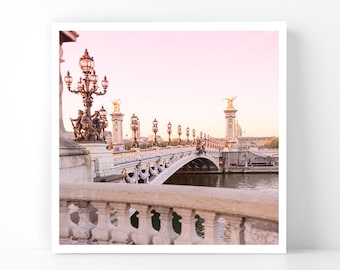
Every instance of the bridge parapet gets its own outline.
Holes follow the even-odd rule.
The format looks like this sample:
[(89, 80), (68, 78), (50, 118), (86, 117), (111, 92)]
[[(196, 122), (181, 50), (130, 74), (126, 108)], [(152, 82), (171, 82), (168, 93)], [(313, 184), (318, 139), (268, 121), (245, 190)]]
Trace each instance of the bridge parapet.
[[(278, 197), (276, 193), (245, 190), (223, 189), (204, 187), (152, 185), (133, 185), (102, 183), (61, 183), (60, 188), (60, 213), (59, 234), (60, 244), (167, 244), (224, 244), (228, 245), (253, 244), (278, 244)], [(131, 221), (131, 213), (137, 213), (138, 225), (133, 225)], [(180, 219), (180, 230), (176, 229), (174, 225), (175, 213)], [(200, 220), (201, 227), (196, 226)]]
[(211, 156), (218, 159), (221, 155), (221, 153), (218, 149), (212, 148), (206, 148), (205, 152)]
[(114, 165), (118, 165), (135, 161), (149, 159), (153, 158), (160, 157), (168, 156), (180, 153), (192, 152), (195, 149), (192, 147), (172, 147), (170, 148), (160, 148), (138, 149), (134, 149), (126, 151), (117, 151), (112, 153), (114, 160)]
[[(177, 161), (181, 160), (185, 161), (187, 156), (197, 156), (198, 151), (194, 147), (186, 146), (171, 147), (142, 149), (134, 149), (126, 151), (116, 151), (112, 152), (106, 149), (104, 144), (84, 144), (84, 147), (90, 151), (91, 172), (93, 172), (93, 182), (102, 182), (109, 181), (122, 182), (126, 181), (130, 183), (148, 182), (166, 169), (172, 166), (176, 161), (178, 165), (184, 166)], [(219, 152), (213, 149), (206, 149), (208, 150), (200, 156), (206, 155), (209, 156), (213, 159), (215, 159), (214, 163), (218, 165), (218, 160)]]
[(168, 168), (172, 166), (173, 163), (179, 160), (184, 157), (192, 155), (198, 151), (191, 147), (172, 147), (170, 148), (161, 148), (139, 149), (135, 149), (128, 151), (113, 152), (112, 154), (113, 158), (115, 171), (117, 174), (121, 173), (126, 182), (131, 183), (137, 183), (140, 181), (144, 183), (149, 181)]

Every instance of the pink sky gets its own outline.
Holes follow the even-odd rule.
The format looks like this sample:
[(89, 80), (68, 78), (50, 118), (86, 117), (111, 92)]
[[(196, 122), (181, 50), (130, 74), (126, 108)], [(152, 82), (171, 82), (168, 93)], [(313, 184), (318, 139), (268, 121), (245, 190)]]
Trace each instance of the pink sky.
[[(196, 135), (201, 131), (215, 137), (225, 138), (225, 128), (224, 111), (228, 105), (224, 98), (238, 96), (233, 105), (238, 111), (236, 116), (244, 132), (244, 136), (278, 136), (279, 100), (278, 65), (278, 31), (77, 31), (79, 35), (77, 42), (64, 43), (64, 61), (61, 65), (62, 77), (69, 70), (74, 79), (73, 88), (81, 75), (78, 63), (86, 48), (95, 61), (95, 70), (101, 81), (105, 74), (110, 82), (107, 95), (94, 97), (92, 112), (103, 105), (109, 114), (113, 111), (112, 100), (121, 99), (121, 112), (125, 115), (123, 121), (124, 134), (130, 135), (130, 118), (134, 112), (139, 117), (141, 124), (141, 135), (146, 136), (151, 135), (152, 121), (157, 118), (159, 125), (159, 134), (166, 140), (166, 126), (169, 121), (173, 124), (173, 136), (177, 131), (177, 125), (181, 125), (183, 130), (187, 127), (196, 129)], [(81, 96), (70, 93), (64, 86), (63, 99), (64, 122), (66, 129), (71, 130), (69, 118), (76, 117), (77, 109), (83, 106)]]

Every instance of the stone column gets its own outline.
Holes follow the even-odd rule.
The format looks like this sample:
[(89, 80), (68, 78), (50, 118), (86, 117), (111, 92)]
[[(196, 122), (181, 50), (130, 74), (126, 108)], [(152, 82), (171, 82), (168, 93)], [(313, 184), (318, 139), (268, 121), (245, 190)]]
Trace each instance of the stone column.
[(227, 109), (225, 110), (224, 110), (226, 122), (226, 132), (225, 143), (225, 147), (230, 147), (234, 146), (237, 142), (236, 133), (236, 114), (237, 110), (235, 109)]
[(112, 112), (114, 113), (110, 114), (112, 118), (112, 139), (111, 146), (113, 151), (120, 151), (124, 150), (123, 128), (123, 116), (125, 115), (120, 112)]
[(78, 36), (77, 32), (71, 31), (60, 31), (59, 44), (59, 182), (91, 182), (93, 178), (89, 152), (83, 147), (74, 142), (66, 132), (63, 121), (62, 104), (63, 84), (62, 75), (60, 71), (60, 64), (64, 62), (62, 58), (63, 54), (63, 50), (62, 45), (65, 42), (75, 42)]
[(59, 124), (60, 132), (61, 134), (65, 133), (65, 130), (63, 120), (62, 101), (63, 88), (63, 84), (62, 77), (60, 70), (60, 64), (64, 62), (63, 58), (63, 51), (62, 44), (65, 42), (76, 42), (77, 37), (79, 36), (76, 32), (72, 31), (60, 31), (59, 38)]

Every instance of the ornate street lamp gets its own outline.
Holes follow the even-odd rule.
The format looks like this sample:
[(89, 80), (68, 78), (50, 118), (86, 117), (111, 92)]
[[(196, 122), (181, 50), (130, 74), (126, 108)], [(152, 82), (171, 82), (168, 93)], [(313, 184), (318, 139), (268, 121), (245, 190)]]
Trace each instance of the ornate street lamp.
[(172, 132), (171, 127), (172, 129), (172, 126), (170, 122), (169, 122), (167, 126), (167, 132), (169, 136), (168, 144), (166, 145), (171, 146), (171, 137), (170, 136)]
[(93, 101), (92, 94), (99, 95), (105, 95), (109, 84), (105, 75), (101, 83), (102, 83), (103, 91), (99, 91), (99, 88), (97, 84), (98, 78), (95, 72), (94, 67), (95, 66), (93, 58), (89, 56), (87, 49), (86, 49), (83, 56), (80, 59), (79, 64), (81, 69), (83, 73), (83, 78), (80, 78), (77, 84), (77, 88), (74, 90), (71, 89), (71, 86), (73, 79), (68, 70), (67, 74), (64, 79), (69, 91), (76, 94), (81, 94), (86, 113), (88, 117), (91, 117), (91, 108)]
[(77, 133), (78, 139), (84, 140), (86, 141), (98, 139), (100, 140), (104, 140), (99, 134), (102, 132), (96, 128), (92, 120), (91, 109), (93, 101), (93, 94), (97, 95), (105, 95), (109, 84), (105, 75), (101, 83), (102, 85), (103, 91), (100, 91), (97, 84), (98, 78), (94, 69), (95, 64), (93, 58), (89, 56), (87, 49), (86, 49), (83, 56), (79, 59), (79, 65), (83, 73), (83, 77), (78, 80), (76, 89), (71, 89), (71, 85), (73, 81), (73, 79), (68, 70), (67, 75), (63, 78), (66, 84), (69, 91), (76, 94), (80, 94), (83, 100), (83, 104), (85, 108), (82, 117), (77, 124), (79, 132)]
[(189, 140), (190, 130), (188, 126), (186, 129), (187, 143), (188, 146), (189, 144)]
[(154, 133), (155, 134), (153, 146), (157, 146), (158, 144), (157, 140), (157, 136), (156, 135), (158, 131), (158, 126), (157, 126), (158, 124), (158, 120), (157, 122), (156, 117), (153, 122), (153, 125), (152, 130)]
[(179, 137), (178, 141), (178, 145), (181, 145), (181, 138), (180, 137), (182, 133), (181, 126), (180, 124), (178, 127), (178, 133)]
[(192, 143), (194, 146), (196, 142), (195, 137), (196, 133), (195, 135), (195, 129), (193, 129), (192, 132), (192, 136), (193, 138)]
[(100, 110), (99, 109), (101, 119), (105, 119), (106, 121), (107, 112), (104, 108), (103, 105)]
[(133, 113), (132, 117), (131, 118), (131, 122), (130, 126), (133, 133), (133, 141), (131, 147), (134, 148), (138, 148), (139, 146), (139, 145), (137, 141), (137, 137), (138, 123), (138, 117)]
[(103, 105), (99, 111), (101, 127), (101, 131), (102, 137), (105, 141), (105, 136), (104, 131), (105, 133), (105, 128), (107, 128), (108, 124), (107, 116), (107, 112), (104, 108)]

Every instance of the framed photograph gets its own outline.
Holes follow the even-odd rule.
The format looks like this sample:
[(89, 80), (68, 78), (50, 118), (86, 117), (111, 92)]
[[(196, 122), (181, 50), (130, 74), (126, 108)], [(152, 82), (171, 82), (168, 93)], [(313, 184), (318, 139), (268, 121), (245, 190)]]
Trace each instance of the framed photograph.
[(286, 253), (286, 22), (220, 22), (164, 23), (142, 22), (138, 23), (54, 23), (52, 27), (52, 129), (52, 250), (56, 253)]

